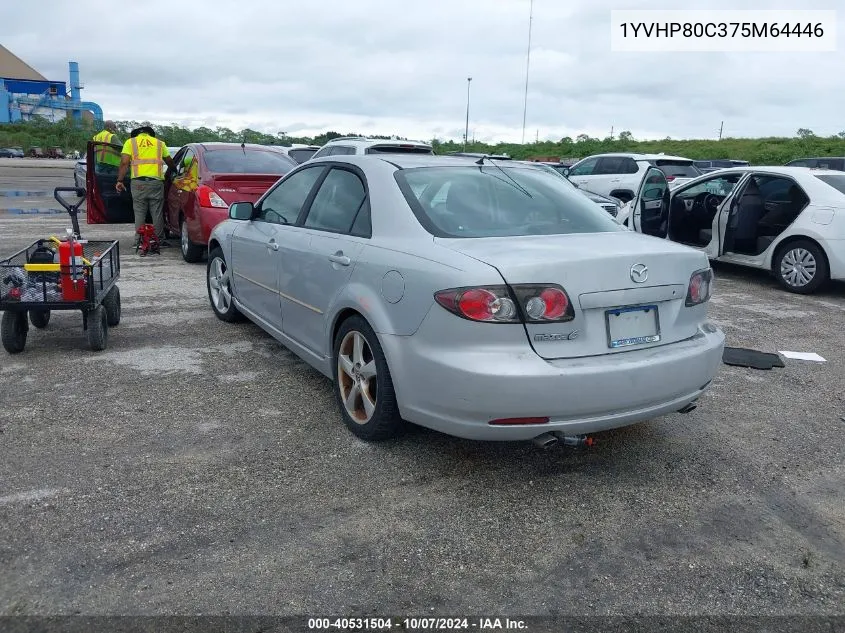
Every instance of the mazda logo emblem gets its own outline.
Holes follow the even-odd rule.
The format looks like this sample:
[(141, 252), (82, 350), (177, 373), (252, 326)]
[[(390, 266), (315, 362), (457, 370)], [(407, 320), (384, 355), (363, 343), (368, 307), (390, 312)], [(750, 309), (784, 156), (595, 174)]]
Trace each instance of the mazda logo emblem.
[(648, 269), (646, 265), (639, 263), (633, 265), (630, 270), (630, 276), (632, 281), (636, 283), (644, 283), (648, 278)]

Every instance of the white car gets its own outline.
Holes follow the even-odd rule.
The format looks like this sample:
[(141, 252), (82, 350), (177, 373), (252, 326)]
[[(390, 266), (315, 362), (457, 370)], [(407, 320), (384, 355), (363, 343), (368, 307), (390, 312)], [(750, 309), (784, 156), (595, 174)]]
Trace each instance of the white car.
[(649, 169), (634, 199), (623, 207), (618, 218), (620, 222), (639, 232), (685, 244), (704, 251), (711, 260), (723, 261), (771, 271), (786, 291), (810, 295), (829, 280), (845, 280), (845, 172), (782, 166), (760, 167), (756, 166), (724, 169), (712, 172), (671, 190), (662, 171), (656, 168)]
[(433, 147), (429, 144), (416, 141), (393, 139), (377, 139), (362, 137), (340, 137), (331, 140), (321, 147), (310, 159), (314, 159), (336, 155), (356, 155), (393, 153), (434, 155)]
[(699, 176), (703, 173), (695, 167), (693, 159), (656, 154), (614, 153), (589, 156), (576, 163), (569, 168), (563, 170), (563, 174), (579, 187), (599, 194), (616, 198), (626, 202), (633, 198), (647, 170), (653, 167), (660, 168), (664, 173), (671, 189)]

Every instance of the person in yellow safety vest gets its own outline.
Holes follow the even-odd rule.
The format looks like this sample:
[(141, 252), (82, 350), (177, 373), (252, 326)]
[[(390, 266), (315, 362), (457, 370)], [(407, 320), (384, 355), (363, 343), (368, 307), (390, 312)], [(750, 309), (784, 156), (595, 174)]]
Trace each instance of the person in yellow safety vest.
[(184, 171), (179, 183), (179, 188), (186, 191), (194, 191), (199, 187), (197, 161), (195, 157), (193, 156), (186, 155), (183, 161)]
[(169, 246), (165, 239), (163, 210), (164, 200), (164, 164), (175, 170), (175, 164), (165, 143), (155, 137), (154, 129), (146, 125), (131, 131), (131, 138), (124, 143), (116, 187), (118, 192), (126, 191), (126, 187), (123, 181), (131, 167), (131, 190), (136, 230), (146, 223), (146, 216), (149, 211), (161, 247)]
[[(119, 152), (115, 149), (106, 145), (98, 145), (95, 149), (95, 173), (108, 174), (117, 173), (120, 163), (121, 158)], [(104, 129), (94, 136), (92, 140), (96, 142), (118, 145), (123, 145), (115, 135), (117, 129), (115, 123), (109, 120), (104, 122)]]

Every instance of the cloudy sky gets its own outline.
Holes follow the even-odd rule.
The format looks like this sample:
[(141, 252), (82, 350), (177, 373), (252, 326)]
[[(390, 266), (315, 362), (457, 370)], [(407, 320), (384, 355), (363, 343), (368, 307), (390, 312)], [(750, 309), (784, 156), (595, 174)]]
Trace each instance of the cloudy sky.
[[(0, 42), (52, 80), (67, 80), (67, 61), (79, 61), (85, 99), (100, 103), (107, 118), (241, 128), (247, 126), (269, 132), (304, 136), (326, 131), (393, 134), (422, 139), (463, 137), (467, 102), (467, 77), (471, 76), (470, 136), (485, 141), (521, 141), (530, 0), (204, 0), (194, 3), (152, 0), (136, 3), (95, 0), (32, 0), (28, 3), (3, 0), (0, 4)], [(636, 138), (715, 138), (722, 120), (726, 136), (793, 135), (800, 126), (825, 136), (844, 130), (845, 42), (833, 53), (645, 53), (611, 52), (611, 9), (745, 8), (754, 9), (835, 9), (839, 0), (745, 0), (741, 3), (721, 0), (534, 0), (526, 140), (559, 138), (584, 133), (599, 137), (629, 129)], [(837, 29), (845, 39), (845, 6)]]

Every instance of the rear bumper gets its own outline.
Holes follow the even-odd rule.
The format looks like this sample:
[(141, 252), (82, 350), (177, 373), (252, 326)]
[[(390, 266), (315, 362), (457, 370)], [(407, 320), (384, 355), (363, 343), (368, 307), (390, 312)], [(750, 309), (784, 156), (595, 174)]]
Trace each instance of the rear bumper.
[(228, 218), (228, 208), (224, 209), (215, 207), (199, 207), (199, 235), (191, 236), (192, 241), (198, 244), (207, 245), (212, 231), (216, 226)]
[[(659, 347), (585, 358), (545, 361), (524, 345), (521, 353), (492, 344), (485, 349), (433, 346), (426, 337), (381, 335), (380, 339), (388, 359), (402, 414), (409, 421), (455, 436), (479, 440), (527, 440), (550, 431), (584, 434), (625, 426), (676, 411), (700, 397), (716, 374), (721, 364), (725, 338), (720, 329), (705, 323), (691, 339)], [(536, 417), (550, 417), (550, 423), (513, 426), (491, 426), (490, 419)]]
[(832, 279), (840, 281), (845, 281), (845, 240), (826, 240), (829, 247), (826, 252), (829, 261), (830, 275)]

